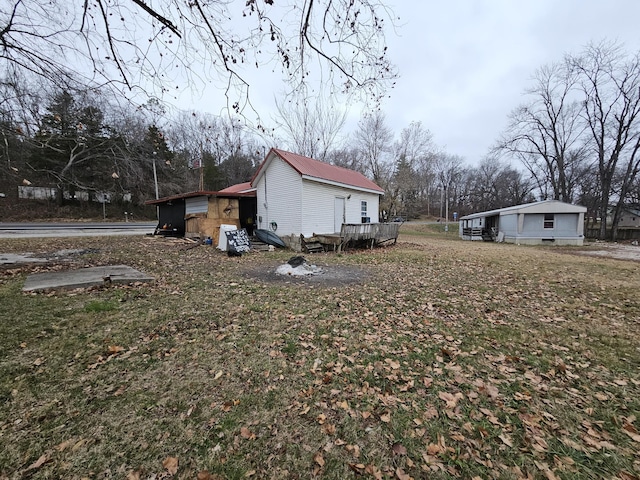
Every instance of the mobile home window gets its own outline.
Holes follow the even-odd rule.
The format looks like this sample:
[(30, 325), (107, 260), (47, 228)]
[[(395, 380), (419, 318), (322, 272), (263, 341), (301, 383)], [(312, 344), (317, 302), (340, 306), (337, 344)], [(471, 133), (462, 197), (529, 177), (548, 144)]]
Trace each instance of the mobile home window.
[(544, 217), (544, 226), (543, 224), (544, 229), (553, 229), (554, 227), (554, 214), (545, 214)]

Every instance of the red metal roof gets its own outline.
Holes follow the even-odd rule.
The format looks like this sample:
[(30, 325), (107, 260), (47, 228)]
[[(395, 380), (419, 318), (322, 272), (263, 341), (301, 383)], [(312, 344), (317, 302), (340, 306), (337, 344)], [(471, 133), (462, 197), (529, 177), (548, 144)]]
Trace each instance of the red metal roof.
[(260, 175), (272, 152), (278, 156), (301, 175), (353, 187), (384, 193), (383, 189), (359, 172), (341, 167), (336, 166), (304, 156), (278, 149), (272, 148), (254, 176), (251, 183)]
[(219, 191), (218, 193), (252, 193), (256, 189), (251, 186), (251, 182), (244, 182), (234, 185), (230, 186)]

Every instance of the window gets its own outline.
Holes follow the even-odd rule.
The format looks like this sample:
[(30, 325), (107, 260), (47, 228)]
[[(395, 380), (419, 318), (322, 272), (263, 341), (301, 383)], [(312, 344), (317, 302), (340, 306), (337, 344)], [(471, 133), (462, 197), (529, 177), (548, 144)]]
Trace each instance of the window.
[(370, 219), (367, 214), (367, 201), (361, 201), (361, 223), (370, 223)]
[(554, 214), (544, 214), (544, 221), (543, 228), (546, 229), (553, 229), (554, 227)]

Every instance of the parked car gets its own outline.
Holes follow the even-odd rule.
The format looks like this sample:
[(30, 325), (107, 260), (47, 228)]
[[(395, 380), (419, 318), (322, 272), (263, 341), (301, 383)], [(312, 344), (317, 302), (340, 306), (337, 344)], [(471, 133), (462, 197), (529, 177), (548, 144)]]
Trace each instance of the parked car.
[(394, 217), (392, 220), (392, 222), (397, 223), (404, 223), (406, 221), (403, 217), (399, 216), (398, 217)]

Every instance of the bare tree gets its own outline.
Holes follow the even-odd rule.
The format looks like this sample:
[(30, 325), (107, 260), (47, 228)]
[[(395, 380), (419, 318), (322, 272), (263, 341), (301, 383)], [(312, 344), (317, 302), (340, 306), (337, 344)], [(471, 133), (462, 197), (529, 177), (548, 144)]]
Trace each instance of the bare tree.
[(323, 161), (328, 161), (328, 154), (330, 150), (335, 149), (338, 135), (345, 125), (347, 110), (340, 111), (336, 106), (326, 103), (322, 95), (312, 98), (305, 98), (297, 102), (291, 100), (287, 102), (281, 102), (277, 104), (278, 116), (276, 122), (288, 139), (293, 150), (300, 154)]
[(486, 211), (521, 204), (532, 200), (531, 192), (533, 187), (530, 178), (524, 176), (521, 172), (502, 162), (498, 158), (491, 156), (486, 156), (476, 168), (469, 169), (466, 173), (466, 181), (465, 204), (472, 212)]
[[(410, 214), (417, 214), (419, 209), (426, 207), (426, 213), (430, 214), (430, 198), (435, 186), (434, 163), (439, 149), (434, 143), (432, 133), (418, 121), (415, 121), (401, 131), (400, 136), (394, 147), (396, 163), (396, 183), (398, 183), (398, 191), (400, 195), (406, 197), (412, 205)], [(404, 193), (403, 188), (412, 192)]]
[(365, 115), (360, 121), (354, 137), (355, 144), (361, 152), (367, 174), (380, 186), (384, 188), (390, 176), (392, 168), (392, 164), (390, 157), (392, 147), (393, 135), (391, 131), (387, 126), (384, 113), (377, 111), (372, 114)]
[(437, 180), (442, 192), (440, 209), (441, 211), (440, 217), (445, 215), (447, 222), (449, 218), (448, 211), (448, 206), (458, 203), (459, 198), (460, 184), (464, 173), (462, 157), (445, 153), (438, 153), (435, 158), (435, 172)]
[[(640, 54), (626, 56), (619, 45), (605, 42), (602, 43), (589, 45), (581, 56), (572, 57), (572, 63), (580, 74), (580, 84), (585, 97), (584, 117), (590, 130), (598, 167), (598, 176), (600, 183), (600, 215), (602, 219), (600, 227), (600, 238), (606, 238), (607, 225), (606, 220), (612, 196), (617, 197), (612, 223), (612, 239), (616, 240), (618, 223), (622, 212), (624, 200), (640, 170), (640, 156), (637, 152), (640, 148)], [(616, 174), (620, 175), (619, 191), (614, 191)]]
[(0, 58), (5, 64), (49, 79), (63, 86), (74, 79), (71, 69), (84, 75), (83, 82), (99, 85), (107, 83), (119, 85), (130, 91), (148, 92), (152, 85), (165, 92), (174, 89), (180, 78), (226, 86), (228, 105), (241, 114), (249, 104), (249, 81), (245, 79), (249, 68), (279, 64), (292, 91), (303, 86), (313, 77), (333, 86), (336, 91), (359, 91), (378, 99), (396, 76), (395, 70), (387, 58), (384, 34), (385, 19), (393, 21), (392, 15), (383, 2), (376, 0), (320, 0), (275, 2), (271, 0), (247, 0), (243, 5), (225, 0), (162, 0), (152, 3), (141, 0), (97, 0), (84, 2), (24, 0), (8, 0), (0, 4)]
[(367, 171), (361, 150), (355, 147), (343, 147), (345, 148), (334, 149), (328, 152), (327, 159), (329, 163), (356, 171), (366, 175)]
[(587, 155), (587, 151), (584, 133), (586, 127), (581, 117), (582, 103), (576, 88), (577, 75), (569, 61), (541, 67), (536, 73), (534, 86), (526, 93), (533, 98), (529, 104), (518, 107), (511, 113), (508, 128), (495, 148), (494, 153), (512, 155), (519, 159), (534, 178), (542, 197), (548, 197), (567, 202), (573, 201), (576, 186), (583, 171)]

